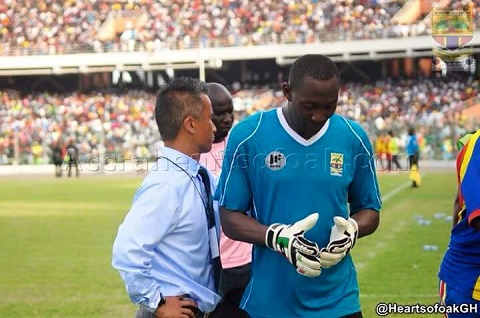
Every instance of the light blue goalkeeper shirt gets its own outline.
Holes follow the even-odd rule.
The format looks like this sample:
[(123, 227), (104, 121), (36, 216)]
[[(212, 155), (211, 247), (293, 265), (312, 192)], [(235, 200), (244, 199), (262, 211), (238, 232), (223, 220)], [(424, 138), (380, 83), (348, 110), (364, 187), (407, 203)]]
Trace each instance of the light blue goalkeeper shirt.
[[(315, 227), (306, 233), (306, 237), (324, 247), (328, 244), (334, 216), (347, 217), (363, 209), (381, 210), (381, 202), (374, 165), (371, 146), (366, 134), (358, 124), (338, 115), (331, 117), (320, 131), (307, 141), (289, 127), (280, 108), (252, 115), (235, 126), (231, 132), (224, 157), (223, 167), (216, 193), (221, 205), (230, 210), (246, 211), (254, 206), (253, 216), (264, 225), (275, 223), (291, 224), (315, 212), (319, 212), (319, 219)], [(263, 245), (254, 247), (251, 279), (244, 295), (241, 307), (253, 317), (290, 318), (294, 317), (311, 318), (325, 317), (334, 318), (360, 311), (359, 292), (355, 268), (349, 254), (336, 265), (323, 271), (320, 276), (313, 278), (300, 275), (286, 258)]]

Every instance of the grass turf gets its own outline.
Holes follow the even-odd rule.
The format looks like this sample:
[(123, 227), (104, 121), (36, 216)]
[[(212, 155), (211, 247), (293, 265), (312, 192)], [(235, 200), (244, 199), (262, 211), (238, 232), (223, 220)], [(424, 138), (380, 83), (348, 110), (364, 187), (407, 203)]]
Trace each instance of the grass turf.
[[(136, 308), (130, 303), (119, 275), (110, 266), (112, 244), (118, 227), (129, 208), (135, 190), (141, 182), (141, 176), (115, 177), (62, 178), (0, 179), (0, 241), (2, 245), (0, 252), (0, 318), (33, 317), (51, 318), (56, 317), (132, 317)], [(408, 174), (379, 175), (381, 191), (385, 199), (381, 217), (381, 226), (372, 236), (361, 239), (353, 251), (361, 292), (362, 309), (366, 318), (375, 317), (375, 305), (380, 302), (394, 302), (404, 304), (434, 304), (437, 300), (437, 270), (448, 242), (451, 223), (443, 218), (434, 218), (435, 213), (442, 212), (451, 216), (452, 199), (455, 193), (454, 172), (429, 172), (419, 189), (406, 188)], [(420, 214), (433, 222), (428, 226), (420, 226), (414, 217)], [(425, 251), (421, 248), (425, 244), (439, 246), (437, 251)], [(425, 317), (425, 315), (408, 315), (408, 317)]]

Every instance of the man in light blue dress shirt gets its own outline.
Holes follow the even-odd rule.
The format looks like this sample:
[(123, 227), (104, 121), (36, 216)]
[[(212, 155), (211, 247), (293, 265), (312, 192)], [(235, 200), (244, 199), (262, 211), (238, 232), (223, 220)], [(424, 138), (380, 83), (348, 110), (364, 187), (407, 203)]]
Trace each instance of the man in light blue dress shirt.
[[(133, 303), (141, 305), (135, 316), (139, 318), (170, 317), (205, 317), (207, 313), (212, 312), (221, 299), (215, 290), (212, 263), (212, 257), (218, 256), (218, 232), (212, 236), (209, 230), (205, 207), (208, 199), (199, 171), (201, 167), (198, 161), (200, 154), (210, 151), (214, 137), (215, 127), (211, 120), (212, 110), (205, 83), (192, 78), (177, 78), (162, 88), (158, 94), (155, 109), (155, 115), (158, 127), (165, 144), (162, 154), (135, 194), (132, 206), (119, 228), (114, 244), (112, 266), (118, 270), (125, 283), (128, 294)], [(215, 186), (210, 182), (211, 191)], [(214, 176), (210, 174), (210, 180), (214, 180)], [(218, 225), (218, 213), (215, 218)]]

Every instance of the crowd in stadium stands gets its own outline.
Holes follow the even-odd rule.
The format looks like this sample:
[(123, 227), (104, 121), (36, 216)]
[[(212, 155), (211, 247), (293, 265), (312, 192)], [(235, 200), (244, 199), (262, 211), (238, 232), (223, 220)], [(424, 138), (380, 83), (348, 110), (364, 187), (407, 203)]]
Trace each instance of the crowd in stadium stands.
[(129, 158), (133, 156), (149, 157), (149, 150), (145, 146), (153, 145), (158, 136), (153, 114), (155, 96), (142, 91), (130, 91), (124, 94), (82, 94), (78, 93), (70, 94), (31, 94), (21, 97), (17, 91), (2, 91), (0, 95), (0, 151), (0, 162), (5, 164), (8, 159), (14, 158), (14, 150), (16, 139), (19, 150), (21, 163), (35, 163), (44, 162), (50, 145), (55, 140), (65, 141), (73, 136), (76, 140), (81, 154), (97, 155), (104, 145), (106, 153), (122, 154)]
[[(391, 20), (406, 1), (402, 0), (329, 0), (325, 1), (311, 0), (292, 1), (198, 0), (191, 1), (175, 0), (134, 0), (130, 1), (108, 0), (59, 1), (55, 0), (0, 0), (0, 55), (49, 54), (59, 54), (68, 52), (154, 50), (198, 47), (200, 42), (207, 47), (222, 46), (241, 46), (274, 43), (308, 43), (321, 41), (402, 37), (427, 34), (431, 32), (429, 25), (422, 20), (412, 25), (399, 25)], [(110, 38), (99, 31), (109, 18), (127, 17), (124, 30)], [(479, 16), (475, 10), (475, 21), (479, 22)], [(475, 0), (476, 5), (480, 4), (480, 0)], [(457, 4), (467, 3), (463, 0)]]
[[(34, 93), (21, 97), (18, 91), (0, 91), (0, 164), (12, 163), (16, 147), (19, 151), (18, 160), (22, 163), (48, 163), (51, 144), (56, 140), (64, 140), (75, 139), (81, 155), (96, 156), (102, 149), (111, 156), (112, 160), (123, 158), (129, 160), (135, 157), (146, 158), (155, 156), (154, 149), (159, 139), (153, 114), (155, 95), (141, 91), (130, 91), (122, 93), (60, 94)], [(446, 79), (422, 79), (417, 81), (407, 80), (387, 80), (368, 85), (347, 83), (341, 89), (338, 105), (338, 112), (361, 123), (369, 134), (373, 142), (381, 134), (393, 129), (396, 136), (405, 137), (408, 126), (417, 127), (423, 158), (450, 159), (453, 154), (452, 136), (461, 134), (479, 124), (470, 122), (460, 116), (459, 110), (468, 100), (477, 96), (479, 92), (478, 81)], [(284, 99), (280, 92), (273, 89), (264, 89), (261, 95), (260, 90), (240, 91), (234, 95), (237, 120), (253, 112), (279, 106), (283, 103)]]

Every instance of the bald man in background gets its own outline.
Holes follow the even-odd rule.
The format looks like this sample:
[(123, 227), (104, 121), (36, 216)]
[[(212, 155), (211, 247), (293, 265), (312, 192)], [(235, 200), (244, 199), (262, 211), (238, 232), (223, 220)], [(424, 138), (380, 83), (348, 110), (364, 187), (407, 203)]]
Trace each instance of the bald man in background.
[[(250, 316), (239, 307), (244, 291), (249, 282), (252, 245), (248, 243), (236, 241), (228, 238), (222, 231), (220, 241), (220, 254), (223, 270), (224, 268), (220, 291), (224, 298), (211, 315), (215, 318), (227, 317), (232, 318), (246, 318)], [(221, 171), (223, 159), (229, 132), (232, 127), (234, 117), (233, 114), (233, 103), (231, 95), (224, 85), (216, 83), (207, 83), (208, 91), (208, 95), (212, 103), (213, 115), (212, 120), (216, 127), (215, 139), (210, 152), (201, 155), (200, 163), (206, 167), (218, 177)]]

